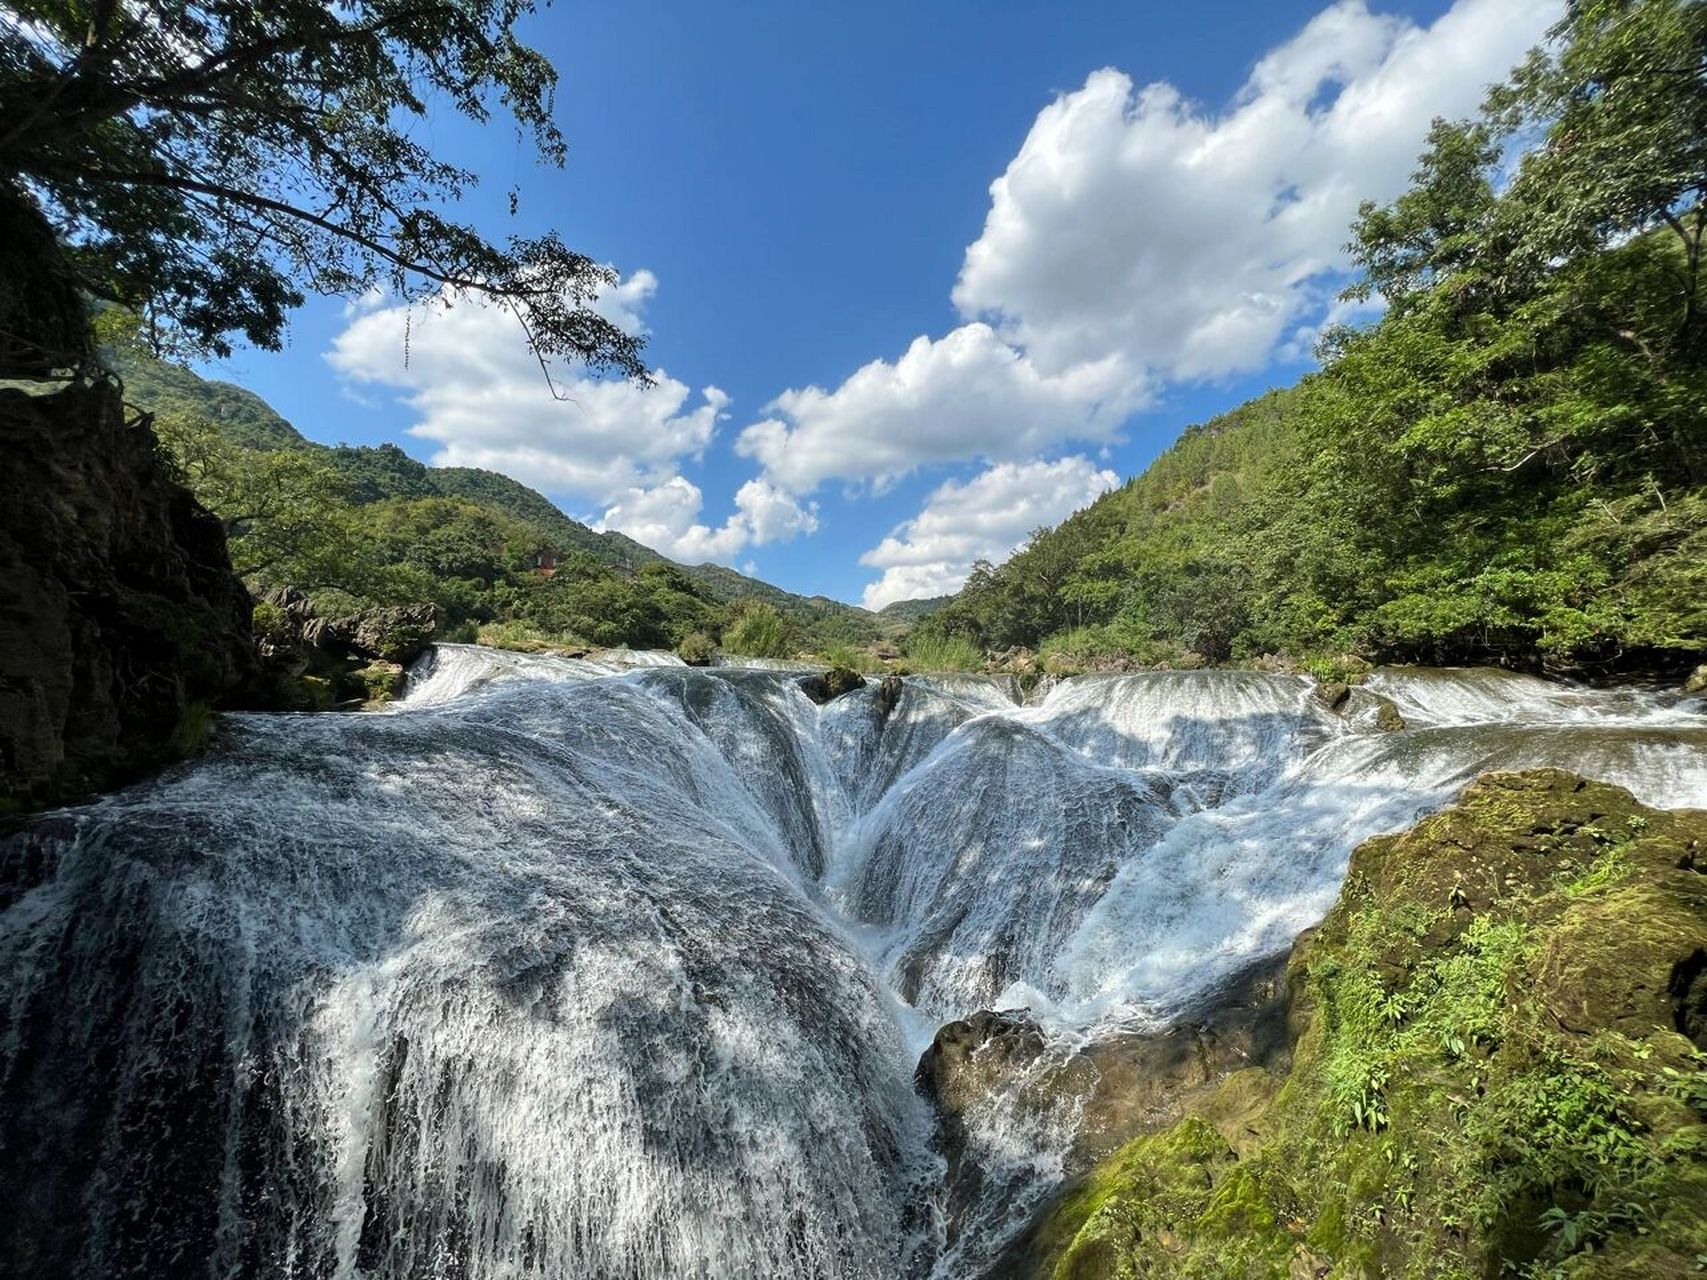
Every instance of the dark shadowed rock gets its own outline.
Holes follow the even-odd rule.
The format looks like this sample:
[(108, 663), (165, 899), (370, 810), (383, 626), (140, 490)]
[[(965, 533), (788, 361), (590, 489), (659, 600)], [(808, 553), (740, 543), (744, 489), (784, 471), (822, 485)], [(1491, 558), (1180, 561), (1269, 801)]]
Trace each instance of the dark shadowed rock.
[(903, 680), (898, 675), (887, 675), (880, 683), (874, 704), (880, 721), (887, 721), (899, 702), (905, 686)]
[(1346, 703), (1350, 696), (1350, 686), (1343, 680), (1319, 681), (1315, 689), (1315, 696), (1322, 704), (1330, 709), (1338, 710)]
[(126, 422), (120, 390), (105, 384), (71, 385), (50, 395), (0, 388), (0, 809), (30, 807), (130, 780), (190, 750), (207, 724), (207, 708), (225, 702), (256, 678), (248, 593), (230, 568), (222, 526), (166, 470), (147, 419)]
[(822, 705), (864, 686), (866, 682), (863, 676), (847, 668), (835, 667), (826, 672), (801, 678), (797, 683), (807, 697), (817, 704)]

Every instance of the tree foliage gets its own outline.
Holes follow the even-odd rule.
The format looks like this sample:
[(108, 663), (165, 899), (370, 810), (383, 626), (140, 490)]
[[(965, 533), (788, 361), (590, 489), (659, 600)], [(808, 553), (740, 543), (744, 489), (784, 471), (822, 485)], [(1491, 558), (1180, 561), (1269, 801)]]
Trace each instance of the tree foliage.
[(154, 343), (190, 352), (227, 354), (234, 334), (265, 349), (280, 346), (287, 313), (310, 293), (349, 295), (380, 285), (405, 298), (476, 293), (512, 310), (542, 365), (559, 356), (643, 377), (639, 342), (589, 306), (612, 272), (548, 234), (496, 243), (445, 213), (467, 193), (475, 176), (434, 156), (416, 137), (431, 108), (447, 107), (478, 122), (502, 110), (543, 159), (560, 164), (566, 147), (552, 119), (553, 68), (515, 34), (532, 0), (268, 0), (20, 0), (0, 9), (0, 232), (48, 252), (30, 264), (32, 298), (0, 297), (0, 324), (19, 349), (45, 346), (58, 358), (79, 354), (78, 319), (66, 316), (79, 295), (118, 302), (140, 314)]

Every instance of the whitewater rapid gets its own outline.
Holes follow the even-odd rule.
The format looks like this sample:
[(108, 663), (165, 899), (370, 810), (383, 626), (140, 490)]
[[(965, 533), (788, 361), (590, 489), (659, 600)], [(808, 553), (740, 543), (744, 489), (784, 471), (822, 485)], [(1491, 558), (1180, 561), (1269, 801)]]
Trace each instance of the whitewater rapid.
[[(45, 816), (0, 845), (0, 1275), (83, 1276), (470, 1277), (958, 1277), (976, 1273), (963, 1251), (946, 1254), (931, 1117), (911, 1083), (918, 1052), (940, 1022), (990, 1006), (1027, 1005), (1055, 1035), (1076, 1040), (1167, 1024), (1326, 913), (1358, 840), (1407, 825), (1485, 769), (1556, 765), (1623, 784), (1651, 805), (1707, 807), (1707, 715), (1663, 694), (1580, 690), (1495, 671), (1378, 673), (1335, 713), (1302, 677), (1224, 671), (1074, 678), (1025, 706), (1011, 683), (978, 677), (909, 677), (891, 708), (874, 684), (818, 708), (787, 670), (689, 669), (660, 654), (551, 659), (447, 644), (414, 673), (406, 701), (377, 715), (229, 716), (204, 758), (92, 805)], [(1380, 697), (1406, 718), (1400, 733), (1374, 727)]]

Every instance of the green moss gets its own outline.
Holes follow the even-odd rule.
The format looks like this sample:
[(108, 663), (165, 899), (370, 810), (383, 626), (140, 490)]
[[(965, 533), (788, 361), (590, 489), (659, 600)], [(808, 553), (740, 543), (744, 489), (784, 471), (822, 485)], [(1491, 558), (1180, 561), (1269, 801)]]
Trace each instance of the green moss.
[(205, 702), (193, 701), (186, 705), (175, 729), (169, 749), (173, 758), (187, 758), (203, 751), (211, 739), (216, 722), (216, 716), (212, 708)]
[(406, 683), (406, 673), (395, 664), (377, 663), (351, 672), (351, 679), (360, 691), (358, 695), (368, 703), (381, 704), (392, 701), (401, 695)]
[(1042, 1275), (1176, 1277), (1334, 1276), (1418, 1278), (1695, 1275), (1707, 1244), (1707, 1060), (1681, 1030), (1685, 992), (1707, 932), (1707, 883), (1693, 860), (1707, 842), (1707, 814), (1648, 811), (1620, 789), (1540, 771), (1489, 777), (1469, 788), (1458, 807), (1423, 821), (1409, 835), (1370, 840), (1355, 853), (1339, 903), (1293, 956), (1293, 1064), (1284, 1080), (1241, 1071), (1172, 1130), (1135, 1139), (1062, 1197), (1031, 1241)]
[(328, 710), (337, 705), (338, 697), (331, 680), (321, 676), (303, 675), (292, 677), (280, 677), (276, 684), (274, 702), (282, 710), (303, 712)]
[(484, 625), (477, 630), (477, 642), (485, 646), (526, 653), (540, 653), (566, 649), (585, 649), (590, 647), (577, 636), (567, 633), (549, 632), (523, 620), (508, 620)]

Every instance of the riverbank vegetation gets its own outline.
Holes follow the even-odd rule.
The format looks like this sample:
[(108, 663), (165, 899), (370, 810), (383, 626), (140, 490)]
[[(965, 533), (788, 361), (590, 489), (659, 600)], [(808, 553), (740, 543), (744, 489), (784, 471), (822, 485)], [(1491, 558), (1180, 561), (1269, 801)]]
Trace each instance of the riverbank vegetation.
[(1467, 1280), (1479, 1277), (1681, 1277), (1698, 1273), (1707, 1255), (1707, 1027), (1701, 943), (1707, 900), (1698, 863), (1707, 825), (1701, 812), (1649, 810), (1621, 789), (1548, 770), (1485, 776), (1452, 809), (1358, 848), (1332, 914), (1296, 947), (1289, 972), (1293, 1057), (1288, 1071), (1245, 1068), (1172, 1127), (1135, 1139), (1067, 1190), (1031, 1235), (1021, 1273), (1075, 1280), (1114, 1277), (1371, 1276)]
[(1259, 398), (1188, 432), (1141, 476), (1049, 531), (1001, 566), (979, 565), (964, 590), (920, 627), (989, 650), (1039, 646), (1063, 668), (1116, 657), (1144, 663), (1354, 652), (1379, 660), (1508, 663), (1592, 672), (1693, 666), (1707, 647), (1707, 319), (1701, 294), (1703, 234), (1707, 227), (1707, 8), (1677, 0), (1601, 0), (1573, 6), (1550, 54), (1539, 54), (1492, 94), (1479, 120), (1435, 125), (1410, 189), (1389, 206), (1365, 205), (1348, 246), (1359, 272), (1346, 304), (1385, 308), (1377, 323), (1323, 334), (1324, 367), (1294, 388)]

